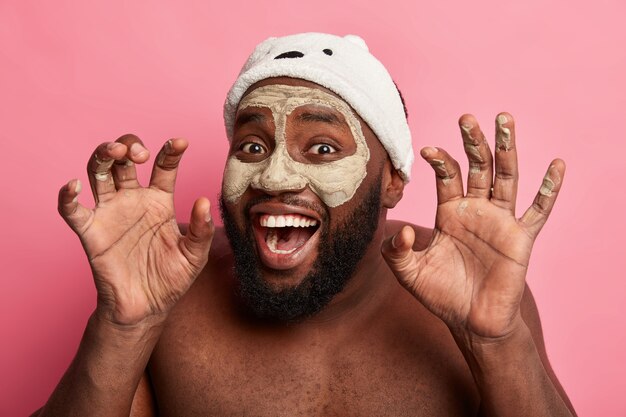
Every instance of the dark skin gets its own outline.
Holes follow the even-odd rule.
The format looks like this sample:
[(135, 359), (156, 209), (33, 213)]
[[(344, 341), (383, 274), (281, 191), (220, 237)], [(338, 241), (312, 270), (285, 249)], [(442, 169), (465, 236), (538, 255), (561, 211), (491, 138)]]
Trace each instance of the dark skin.
[[(99, 205), (92, 211), (76, 203), (76, 181), (71, 181), (60, 191), (59, 212), (79, 235), (91, 262), (99, 297), (77, 356), (40, 415), (268, 415), (571, 415), (575, 413), (547, 361), (536, 306), (524, 280), (532, 243), (553, 206), (565, 168), (561, 161), (554, 161), (550, 173), (555, 186), (549, 196), (539, 194), (531, 209), (520, 220), (514, 217), (517, 172), (513, 119), (507, 114), (507, 126), (513, 133), (512, 147), (495, 153), (495, 169), (485, 140), (473, 116), (461, 117), (466, 142), (473, 139), (479, 153), (467, 153), (474, 170), (465, 195), (457, 163), (441, 149), (426, 148), (421, 155), (435, 167), (439, 203), (435, 231), (386, 219), (386, 211), (401, 199), (404, 185), (372, 131), (361, 122), (371, 155), (364, 180), (352, 200), (329, 210), (331, 231), (361, 201), (382, 166), (381, 201), (382, 207), (375, 236), (347, 286), (319, 314), (298, 323), (284, 324), (256, 319), (245, 310), (233, 290), (237, 280), (232, 273), (232, 253), (224, 233), (207, 220), (209, 201), (201, 197), (193, 207), (190, 225), (179, 231), (174, 222), (172, 195), (177, 165), (187, 145), (184, 140), (174, 140), (159, 153), (150, 186), (142, 189), (136, 181), (135, 167), (117, 163), (103, 176), (103, 160), (146, 162), (148, 154), (130, 152), (138, 138), (128, 135), (117, 140), (123, 145), (99, 147), (90, 161), (90, 180)], [(268, 272), (263, 277), (277, 285), (293, 285), (303, 278), (309, 258), (284, 281)], [(242, 228), (245, 202), (261, 191), (248, 189), (237, 203), (227, 205)], [(306, 149), (298, 146), (296, 126), (290, 132), (288, 119), (287, 139), (290, 153), (306, 159)], [(267, 149), (271, 149), (273, 122), (268, 118), (253, 128), (266, 133)], [(266, 80), (251, 88), (271, 83), (320, 87), (308, 82), (283, 78)], [(310, 189), (284, 191), (318, 204), (324, 204)], [(352, 138), (345, 129), (337, 128), (335, 139), (349, 152)], [(503, 240), (503, 232), (515, 239)]]

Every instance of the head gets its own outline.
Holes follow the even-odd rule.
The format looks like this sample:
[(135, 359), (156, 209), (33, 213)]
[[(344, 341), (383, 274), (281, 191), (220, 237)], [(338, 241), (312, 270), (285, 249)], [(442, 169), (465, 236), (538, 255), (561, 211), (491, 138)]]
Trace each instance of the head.
[[(223, 182), (221, 205), (225, 227), (235, 254), (236, 270), (242, 297), (257, 315), (284, 320), (294, 320), (312, 315), (324, 307), (348, 282), (372, 245), (380, 245), (381, 233), (377, 233), (384, 222), (387, 209), (394, 206), (401, 197), (404, 182), (409, 176), (395, 165), (388, 152), (369, 125), (342, 96), (316, 82), (290, 77), (272, 77), (253, 82), (237, 100), (237, 106), (233, 114), (228, 113), (228, 102), (225, 108), (227, 127), (231, 144)], [(246, 73), (244, 68), (239, 83)]]

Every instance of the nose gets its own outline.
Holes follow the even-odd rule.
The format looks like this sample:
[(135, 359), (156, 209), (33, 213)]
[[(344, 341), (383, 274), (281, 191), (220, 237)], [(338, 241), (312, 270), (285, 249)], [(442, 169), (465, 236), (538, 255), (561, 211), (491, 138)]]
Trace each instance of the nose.
[(299, 173), (295, 166), (295, 162), (288, 156), (286, 149), (276, 149), (274, 154), (270, 158), (268, 166), (261, 172), (256, 179), (251, 182), (251, 187), (269, 193), (296, 192), (302, 191), (306, 187), (307, 183), (306, 179)]

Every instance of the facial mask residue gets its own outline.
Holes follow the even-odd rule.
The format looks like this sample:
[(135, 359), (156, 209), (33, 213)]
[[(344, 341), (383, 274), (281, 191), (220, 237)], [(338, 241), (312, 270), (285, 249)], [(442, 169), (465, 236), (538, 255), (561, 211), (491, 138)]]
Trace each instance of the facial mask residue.
[[(256, 189), (271, 191), (299, 190), (308, 185), (313, 192), (318, 195), (327, 206), (336, 207), (350, 200), (354, 195), (366, 175), (366, 167), (370, 154), (359, 122), (347, 103), (336, 97), (323, 91), (307, 87), (280, 85), (268, 85), (256, 89), (243, 98), (239, 105), (239, 111), (249, 107), (265, 107), (271, 110), (275, 125), (275, 148), (270, 156), (259, 162), (243, 162), (233, 155), (229, 157), (225, 167), (223, 185), (223, 196), (227, 202), (236, 203), (249, 186)], [(287, 117), (298, 107), (311, 104), (334, 109), (343, 115), (350, 129), (356, 144), (356, 150), (354, 154), (335, 161), (319, 164), (309, 164), (296, 161), (289, 155), (286, 145), (286, 129)]]

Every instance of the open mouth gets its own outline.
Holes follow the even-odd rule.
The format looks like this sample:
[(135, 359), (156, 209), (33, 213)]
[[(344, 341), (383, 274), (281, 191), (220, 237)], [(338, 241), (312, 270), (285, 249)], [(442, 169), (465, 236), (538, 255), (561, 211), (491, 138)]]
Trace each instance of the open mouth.
[(317, 220), (297, 214), (278, 215), (278, 216), (267, 214), (260, 216), (260, 226), (268, 229), (264, 240), (271, 252), (279, 254), (288, 254), (292, 253), (304, 245), (317, 230)]
[(274, 269), (288, 269), (293, 268), (307, 259), (310, 252), (316, 249), (320, 220), (314, 217), (312, 213), (305, 214), (298, 212), (292, 212), (288, 207), (284, 207), (279, 210), (275, 209), (271, 211), (281, 211), (281, 213), (271, 213), (265, 212), (259, 207), (253, 215), (253, 229), (260, 258), (265, 265)]

